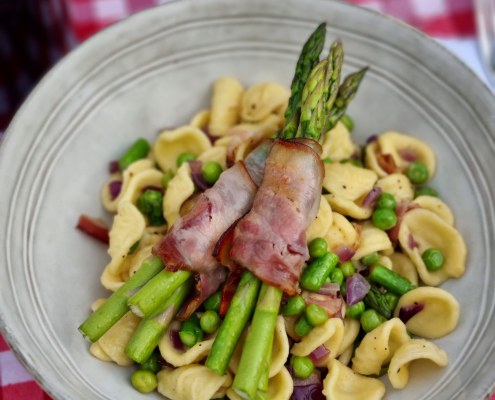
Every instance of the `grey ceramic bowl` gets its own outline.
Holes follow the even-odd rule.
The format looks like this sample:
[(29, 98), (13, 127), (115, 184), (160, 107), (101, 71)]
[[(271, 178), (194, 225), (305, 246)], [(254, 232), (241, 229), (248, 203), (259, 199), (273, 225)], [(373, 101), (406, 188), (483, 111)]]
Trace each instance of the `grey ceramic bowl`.
[(449, 366), (441, 370), (425, 364), (412, 368), (410, 384), (403, 391), (388, 390), (386, 399), (486, 399), (495, 386), (494, 317), (494, 230), (495, 104), (493, 95), (465, 65), (429, 38), (395, 20), (344, 3), (319, 0), (189, 1), (183, 0), (141, 13), (96, 35), (65, 58), (40, 83), (15, 117), (0, 148), (0, 245), (0, 320), (2, 332), (28, 369), (55, 399), (159, 398), (158, 394), (145, 396), (134, 391), (128, 382), (131, 370), (98, 361), (88, 354), (88, 345), (77, 332), (78, 325), (86, 318), (92, 300), (105, 294), (98, 277), (107, 261), (106, 249), (73, 229), (80, 214), (105, 215), (99, 201), (99, 190), (107, 174), (107, 161), (115, 159), (138, 134), (153, 139), (160, 128), (183, 123), (209, 101), (212, 80), (219, 76), (232, 73), (247, 84), (270, 79), (289, 85), (299, 50), (309, 33), (322, 21), (328, 22), (327, 44), (337, 36), (344, 40), (347, 71), (366, 65), (372, 66), (349, 112), (356, 119), (356, 138), (362, 143), (368, 135), (391, 129), (407, 132), (429, 142), (438, 155), (438, 171), (433, 183), (456, 214), (456, 225), (467, 241), (469, 256), (465, 277), (442, 285), (456, 296), (463, 310), (457, 331), (435, 342), (449, 353)]

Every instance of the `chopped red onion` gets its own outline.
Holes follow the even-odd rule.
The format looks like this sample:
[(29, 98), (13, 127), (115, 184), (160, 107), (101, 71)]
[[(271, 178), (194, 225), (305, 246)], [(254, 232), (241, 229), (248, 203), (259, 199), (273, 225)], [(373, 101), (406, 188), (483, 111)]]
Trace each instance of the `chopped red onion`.
[(194, 161), (189, 161), (189, 162), (191, 169), (191, 176), (193, 181), (200, 191), (204, 191), (210, 187), (204, 180), (202, 174), (202, 163), (201, 161), (193, 160)]
[(120, 194), (122, 186), (122, 181), (118, 180), (114, 181), (111, 181), (109, 184), (109, 190), (111, 197), (112, 201), (113, 200)]
[(116, 160), (114, 160), (109, 162), (109, 171), (111, 174), (119, 172), (119, 162)]
[(322, 287), (317, 292), (317, 293), (329, 296), (333, 296), (336, 297), (340, 291), (340, 285), (336, 283), (331, 282), (329, 283), (324, 283)]
[(355, 249), (344, 245), (342, 245), (333, 250), (333, 251), (339, 258), (340, 262), (345, 262), (351, 260), (355, 253)]
[(181, 351), (184, 350), (184, 345), (180, 339), (179, 332), (179, 331), (175, 329), (171, 329), (169, 335), (170, 335), (170, 339), (174, 348), (177, 350)]
[(346, 282), (346, 302), (349, 306), (355, 304), (364, 299), (364, 298), (369, 291), (371, 286), (367, 280), (359, 273), (355, 273), (355, 274), (348, 278)]
[(410, 148), (401, 148), (403, 149), (399, 149), (398, 152), (402, 159), (406, 160), (404, 161), (412, 162), (417, 160), (418, 158), (418, 156), (415, 150)]
[(303, 386), (294, 386), (293, 392), (289, 400), (327, 400), (323, 393), (323, 386), (321, 382), (320, 383)]
[(164, 193), (164, 189), (162, 187), (151, 185), (147, 185), (142, 188), (142, 192), (144, 193), (145, 191), (150, 190), (157, 191), (163, 194)]
[(366, 139), (366, 144), (368, 144), (374, 142), (378, 139), (378, 135), (375, 134), (370, 136)]
[(399, 311), (399, 317), (402, 321), (404, 324), (418, 313), (424, 309), (424, 304), (415, 302), (414, 303), (406, 306), (401, 307)]
[(410, 233), (408, 237), (408, 245), (411, 250), (415, 248), (419, 248), (419, 244), (414, 238), (414, 236)]
[(362, 207), (373, 209), (375, 206), (382, 192), (382, 189), (378, 187), (373, 187), (368, 193), (364, 199), (362, 203)]
[(294, 386), (304, 386), (317, 384), (321, 382), (321, 374), (319, 370), (318, 369), (314, 369), (310, 376), (306, 379), (302, 379), (295, 377), (293, 372), (293, 368), (292, 366), (288, 366), (288, 370), (291, 375), (293, 380)]
[(323, 345), (318, 346), (313, 352), (308, 355), (308, 357), (314, 364), (318, 364), (319, 363), (326, 357), (330, 354), (330, 351)]

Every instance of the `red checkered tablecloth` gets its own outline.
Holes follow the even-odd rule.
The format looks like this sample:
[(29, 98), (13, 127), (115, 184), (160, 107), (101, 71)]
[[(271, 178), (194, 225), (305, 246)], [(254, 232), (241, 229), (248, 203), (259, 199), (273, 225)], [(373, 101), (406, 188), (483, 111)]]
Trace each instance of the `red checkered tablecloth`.
[[(60, 58), (72, 48), (105, 27), (122, 19), (127, 16), (153, 6), (165, 3), (170, 0), (0, 0), (0, 83), (0, 139), (15, 111), (32, 88), (44, 73)], [(475, 26), (473, 4), (473, 0), (347, 0), (350, 2), (395, 16), (436, 38), (451, 39), (468, 38), (475, 39)], [(29, 373), (21, 366), (8, 346), (0, 335), (0, 400), (41, 400), (50, 398), (33, 380)], [(495, 400), (494, 394), (490, 400)]]

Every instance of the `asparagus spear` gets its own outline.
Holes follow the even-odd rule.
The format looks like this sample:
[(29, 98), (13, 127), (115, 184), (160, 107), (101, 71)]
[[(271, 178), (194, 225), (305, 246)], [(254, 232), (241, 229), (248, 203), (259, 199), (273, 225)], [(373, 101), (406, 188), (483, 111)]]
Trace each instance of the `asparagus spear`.
[(151, 257), (144, 261), (142, 265), (138, 270), (128, 281), (109, 297), (103, 305), (95, 311), (80, 325), (79, 330), (84, 336), (92, 342), (96, 341), (122, 317), (129, 309), (127, 302), (130, 296), (132, 295), (147, 282), (159, 273), (163, 268), (163, 262), (157, 257)]
[(187, 281), (177, 288), (174, 292), (154, 313), (147, 318), (143, 319), (134, 333), (126, 347), (125, 352), (129, 358), (141, 364), (149, 358), (158, 344), (168, 326), (175, 316), (185, 300), (192, 286), (192, 279), (188, 279)]

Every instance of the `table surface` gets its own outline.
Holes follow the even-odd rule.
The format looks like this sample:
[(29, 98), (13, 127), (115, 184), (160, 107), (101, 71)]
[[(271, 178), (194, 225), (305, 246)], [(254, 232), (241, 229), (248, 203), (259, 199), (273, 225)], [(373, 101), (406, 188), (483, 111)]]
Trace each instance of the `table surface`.
[[(476, 35), (475, 18), (472, 0), (348, 0), (350, 2), (394, 16), (412, 25), (438, 40), (443, 45), (455, 54), (471, 68), (491, 89), (495, 91), (495, 82), (490, 82), (480, 56)], [(48, 4), (49, 12), (44, 14), (56, 18), (62, 14), (70, 30), (64, 38), (64, 43), (60, 45), (60, 56), (98, 31), (134, 13), (165, 2), (168, 0), (48, 0), (41, 2)], [(32, 400), (51, 399), (37, 384), (23, 367), (0, 335), (0, 399), (9, 400)], [(9, 110), (2, 91), (2, 81), (0, 78), (0, 118), (2, 110)], [(3, 117), (7, 122), (11, 115), (5, 113)], [(490, 399), (495, 400), (495, 393)], [(31, 89), (27, 88), (24, 95)]]

